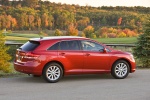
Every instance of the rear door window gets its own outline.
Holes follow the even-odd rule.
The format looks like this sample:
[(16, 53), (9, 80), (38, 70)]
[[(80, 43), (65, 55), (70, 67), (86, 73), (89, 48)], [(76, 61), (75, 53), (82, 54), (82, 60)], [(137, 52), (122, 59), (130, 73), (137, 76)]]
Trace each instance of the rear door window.
[(40, 44), (39, 42), (35, 41), (29, 41), (27, 42), (18, 49), (21, 49), (23, 51), (32, 51), (36, 49)]
[(60, 50), (80, 50), (80, 48), (78, 42), (79, 41), (74, 40), (72, 41), (62, 41), (60, 44)]

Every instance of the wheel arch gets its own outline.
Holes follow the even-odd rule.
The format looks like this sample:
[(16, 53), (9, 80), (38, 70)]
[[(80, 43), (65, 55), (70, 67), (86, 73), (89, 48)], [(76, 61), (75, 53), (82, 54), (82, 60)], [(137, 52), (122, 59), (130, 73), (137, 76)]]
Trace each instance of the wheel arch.
[(57, 63), (62, 67), (63, 71), (63, 75), (64, 75), (65, 69), (64, 70), (64, 66), (61, 62), (54, 60), (52, 61), (50, 61), (45, 64), (42, 70), (42, 75), (44, 70), (44, 69), (48, 64), (53, 63)]
[(122, 60), (126, 61), (129, 65), (129, 71), (131, 74), (131, 63), (129, 62), (130, 61), (124, 58), (119, 58), (121, 59), (118, 59), (112, 64), (111, 69), (112, 71), (113, 66), (117, 61)]

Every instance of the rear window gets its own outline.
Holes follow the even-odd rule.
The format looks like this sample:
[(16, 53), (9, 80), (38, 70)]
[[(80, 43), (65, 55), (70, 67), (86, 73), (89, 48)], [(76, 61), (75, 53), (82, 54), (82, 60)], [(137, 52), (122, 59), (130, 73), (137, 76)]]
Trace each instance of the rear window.
[(20, 49), (24, 51), (32, 51), (37, 48), (40, 44), (39, 42), (35, 41), (29, 41), (27, 42), (18, 49)]

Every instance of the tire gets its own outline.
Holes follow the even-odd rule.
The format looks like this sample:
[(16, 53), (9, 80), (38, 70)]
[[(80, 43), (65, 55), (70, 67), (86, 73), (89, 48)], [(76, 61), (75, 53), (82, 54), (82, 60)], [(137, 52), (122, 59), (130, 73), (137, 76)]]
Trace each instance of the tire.
[(123, 79), (127, 77), (129, 73), (129, 68), (130, 68), (128, 63), (127, 62), (123, 60), (118, 60), (120, 61), (115, 62), (112, 67), (111, 72), (111, 74), (114, 78), (119, 79)]
[(50, 83), (56, 83), (57, 82), (62, 78), (63, 74), (63, 70), (61, 66), (57, 63), (48, 63), (50, 64), (46, 65), (43, 71), (43, 76), (46, 81)]

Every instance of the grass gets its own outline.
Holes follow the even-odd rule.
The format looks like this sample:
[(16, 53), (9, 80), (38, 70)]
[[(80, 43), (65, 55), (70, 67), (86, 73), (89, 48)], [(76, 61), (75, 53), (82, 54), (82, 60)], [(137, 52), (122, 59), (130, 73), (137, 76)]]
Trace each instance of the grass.
[(33, 33), (30, 34), (26, 33), (20, 34), (22, 33), (10, 33), (6, 34), (6, 40), (9, 41), (20, 43), (24, 43), (30, 39), (31, 38), (37, 38), (41, 37), (37, 34)]
[(2, 72), (1, 70), (0, 73), (0, 77), (14, 77), (15, 75), (15, 77), (19, 76), (23, 76), (27, 75), (16, 71), (15, 70), (13, 66), (13, 63), (11, 61), (10, 66), (10, 68), (11, 72), (7, 73)]
[[(36, 38), (41, 37), (37, 34), (33, 33), (28, 34), (30, 33), (10, 33), (6, 34), (6, 40), (9, 41), (19, 42), (23, 43), (30, 39), (31, 38)], [(101, 38), (93, 39), (102, 43), (106, 43), (117, 44), (134, 44), (137, 40), (137, 38), (135, 37), (129, 37), (125, 38)]]
[(132, 44), (136, 43), (137, 39), (136, 37), (129, 37), (131, 38), (127, 37), (128, 38), (101, 38), (93, 39), (102, 43), (106, 43), (117, 44)]
[(24, 40), (29, 40), (29, 38), (23, 37), (10, 36), (6, 36), (6, 38), (4, 39), (11, 41)]

